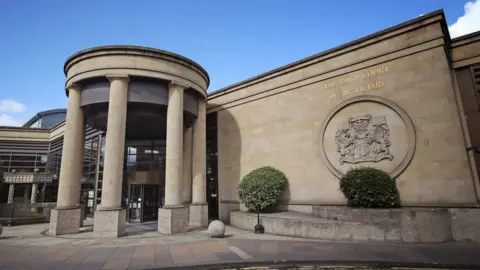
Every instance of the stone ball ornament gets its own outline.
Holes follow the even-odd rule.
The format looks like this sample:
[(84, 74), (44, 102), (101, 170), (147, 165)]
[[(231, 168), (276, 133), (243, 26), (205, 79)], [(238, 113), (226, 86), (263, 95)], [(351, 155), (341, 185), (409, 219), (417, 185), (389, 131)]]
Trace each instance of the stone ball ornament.
[(223, 222), (219, 220), (215, 220), (210, 223), (208, 227), (208, 234), (213, 238), (223, 238), (225, 234), (225, 226)]

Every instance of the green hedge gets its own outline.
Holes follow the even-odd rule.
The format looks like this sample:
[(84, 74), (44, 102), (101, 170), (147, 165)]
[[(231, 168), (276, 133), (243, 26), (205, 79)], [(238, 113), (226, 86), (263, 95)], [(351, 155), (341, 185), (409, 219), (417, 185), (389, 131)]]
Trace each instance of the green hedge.
[(262, 210), (277, 203), (285, 187), (287, 179), (283, 172), (270, 166), (266, 166), (254, 170), (246, 174), (238, 186), (237, 190), (237, 194), (243, 204), (244, 203), (247, 208), (252, 211)]
[(340, 179), (340, 188), (343, 193), (350, 203), (356, 206), (370, 208), (385, 208), (398, 207), (400, 204), (399, 196), (395, 180), (387, 173), (381, 170), (369, 167), (364, 167), (350, 170)]

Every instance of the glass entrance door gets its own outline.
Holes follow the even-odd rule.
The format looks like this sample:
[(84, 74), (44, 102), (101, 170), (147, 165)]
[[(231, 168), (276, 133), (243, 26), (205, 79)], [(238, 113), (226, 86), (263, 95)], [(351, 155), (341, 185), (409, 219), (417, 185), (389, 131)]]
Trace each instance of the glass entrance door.
[(153, 221), (157, 220), (158, 210), (158, 185), (135, 184), (131, 184), (130, 189), (128, 203), (128, 222), (142, 222)]
[(143, 200), (142, 198), (143, 206), (142, 204), (143, 208), (142, 218), (141, 222), (152, 221), (153, 221), (157, 220), (158, 210), (158, 197), (157, 199), (158, 191), (158, 186), (156, 185), (142, 185), (143, 189)]
[(130, 185), (128, 203), (128, 221), (131, 222), (141, 222), (142, 202), (142, 185)]

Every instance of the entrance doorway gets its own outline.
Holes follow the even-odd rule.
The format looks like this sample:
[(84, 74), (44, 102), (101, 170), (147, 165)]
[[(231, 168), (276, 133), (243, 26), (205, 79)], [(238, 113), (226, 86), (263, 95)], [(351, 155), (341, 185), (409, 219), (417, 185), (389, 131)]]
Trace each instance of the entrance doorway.
[(158, 209), (163, 206), (165, 170), (165, 140), (126, 140), (125, 147), (124, 183), (123, 198), (126, 203), (127, 213), (126, 222), (141, 222), (158, 221)]
[(218, 162), (217, 139), (217, 112), (207, 114), (206, 119), (206, 157), (207, 175), (206, 179), (207, 189), (207, 198), (209, 218), (211, 220), (215, 220), (219, 218), (219, 214), (218, 207), (219, 209), (218, 186)]
[(129, 195), (127, 207), (127, 218), (128, 222), (140, 222), (157, 221), (158, 207), (159, 209), (158, 198), (159, 192), (158, 185), (138, 184), (131, 184), (129, 188)]

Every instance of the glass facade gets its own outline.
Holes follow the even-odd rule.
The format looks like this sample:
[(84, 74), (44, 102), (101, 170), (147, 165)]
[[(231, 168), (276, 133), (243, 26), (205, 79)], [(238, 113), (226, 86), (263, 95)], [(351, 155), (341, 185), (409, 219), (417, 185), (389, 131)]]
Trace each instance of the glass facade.
[(98, 194), (97, 186), (99, 182), (98, 180), (97, 166), (98, 168), (97, 160), (99, 160), (99, 155), (101, 152), (100, 144), (104, 136), (100, 135), (96, 135), (86, 139), (84, 145), (84, 157), (83, 168), (81, 192), (81, 204), (85, 207), (87, 215), (93, 213), (98, 202), (97, 197), (99, 198), (102, 196), (95, 196), (96, 190)]
[[(39, 180), (51, 179), (51, 175), (48, 172), (48, 152), (25, 152), (24, 148), (23, 151), (13, 152), (6, 152), (0, 153), (0, 165), (5, 177), (18, 179), (19, 183), (15, 185), (13, 200), (13, 202), (21, 203), (30, 201), (31, 191), (30, 193), (31, 185), (27, 182), (31, 182), (34, 177)], [(37, 196), (37, 200), (40, 202), (46, 202), (51, 201), (50, 191), (52, 190), (52, 185), (49, 183), (41, 182), (38, 189), (44, 191), (41, 196)], [(0, 183), (0, 203), (7, 203), (9, 188), (9, 183)]]
[(41, 128), (48, 129), (53, 127), (66, 119), (66, 112), (57, 112), (55, 113), (45, 114), (36, 121), (28, 126), (28, 127), (33, 128)]
[(125, 144), (124, 173), (124, 179), (122, 189), (124, 206), (127, 210), (127, 219), (132, 222), (138, 221), (143, 222), (157, 219), (157, 214), (158, 208), (164, 205), (165, 170), (166, 140), (126, 140)]
[(46, 202), (55, 202), (57, 201), (58, 191), (58, 186), (60, 171), (61, 162), (62, 154), (62, 150), (61, 148), (49, 153), (48, 156), (47, 171), (53, 174), (52, 178), (52, 182), (46, 190), (45, 199)]
[(128, 172), (141, 171), (164, 170), (165, 166), (166, 140), (127, 140), (125, 144), (125, 164), (126, 166), (125, 171)]
[[(131, 221), (148, 221), (157, 219), (158, 209), (164, 205), (165, 188), (166, 140), (131, 140), (127, 138), (125, 142), (124, 159), (124, 172), (122, 182), (122, 205), (127, 211), (127, 219)], [(56, 202), (58, 197), (58, 189), (61, 166), (63, 146), (63, 138), (61, 137), (41, 146), (22, 144), (22, 150), (15, 151), (9, 150), (2, 152), (0, 148), (0, 164), (3, 170), (8, 173), (43, 174), (49, 174), (51, 181), (38, 187), (43, 196), (37, 196), (37, 202)], [(105, 133), (85, 127), (84, 157), (81, 184), (80, 202), (85, 208), (87, 215), (93, 216), (96, 208), (101, 202), (105, 147)], [(207, 161), (206, 168), (207, 200), (210, 205), (209, 209), (212, 219), (218, 215), (217, 142), (217, 132), (216, 113), (207, 116)], [(19, 183), (15, 184), (14, 197), (15, 202), (28, 202), (31, 189), (31, 182), (23, 184)], [(6, 202), (8, 195), (8, 184), (4, 184), (0, 196), (0, 202)], [(36, 146), (31, 151), (26, 148)]]
[(0, 154), (0, 159), (1, 167), (7, 172), (25, 172), (23, 173), (31, 172), (29, 173), (38, 172), (46, 172), (47, 166), (48, 152), (36, 153), (31, 153), (19, 152), (15, 153), (9, 152), (11, 153), (4, 153)]

